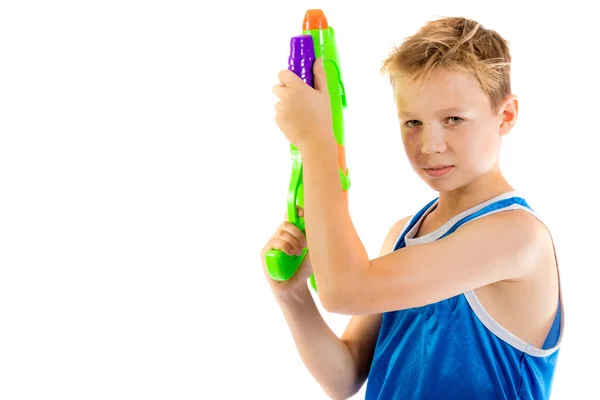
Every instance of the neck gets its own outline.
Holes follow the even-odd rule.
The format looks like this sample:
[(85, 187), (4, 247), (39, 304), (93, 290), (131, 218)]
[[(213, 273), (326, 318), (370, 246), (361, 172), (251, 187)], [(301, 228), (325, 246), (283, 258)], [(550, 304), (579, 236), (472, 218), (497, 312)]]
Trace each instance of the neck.
[(445, 219), (449, 219), (466, 210), (503, 193), (514, 190), (509, 184), (501, 172), (497, 163), (491, 170), (474, 181), (465, 186), (451, 191), (439, 193), (439, 200), (435, 211), (438, 217)]

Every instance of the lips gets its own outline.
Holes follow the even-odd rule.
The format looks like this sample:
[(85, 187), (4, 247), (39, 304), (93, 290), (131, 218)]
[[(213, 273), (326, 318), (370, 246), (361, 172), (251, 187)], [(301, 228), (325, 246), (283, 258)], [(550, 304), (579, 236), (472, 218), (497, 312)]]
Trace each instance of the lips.
[(429, 170), (437, 170), (446, 168), (451, 167), (453, 167), (450, 165), (435, 165), (437, 166), (425, 167), (424, 168), (424, 169)]
[(454, 166), (450, 165), (437, 165), (435, 166), (431, 166), (425, 167), (423, 168), (426, 173), (431, 177), (440, 177), (446, 174), (452, 170)]

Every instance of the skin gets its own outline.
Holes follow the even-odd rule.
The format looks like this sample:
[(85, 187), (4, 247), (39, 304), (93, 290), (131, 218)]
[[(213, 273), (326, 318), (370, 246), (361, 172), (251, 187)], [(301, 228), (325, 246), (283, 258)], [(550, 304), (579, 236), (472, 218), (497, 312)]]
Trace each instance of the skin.
[[(332, 135), (327, 84), (319, 62), (314, 67), (315, 89), (309, 87), (290, 71), (284, 70), (279, 75), (280, 83), (272, 89), (278, 98), (276, 121), (286, 138), (300, 149), (304, 164), (306, 238), (291, 228), (287, 237), (278, 230), (274, 236), (290, 245), (290, 252), (295, 252), (307, 245), (310, 250), (310, 268), (319, 284), (319, 298), (325, 310), (354, 316), (339, 341), (347, 346), (330, 354), (353, 354), (349, 381), (333, 384), (330, 375), (316, 367), (318, 354), (303, 359), (312, 361), (314, 375), (323, 387), (342, 397), (357, 390), (366, 377), (383, 312), (431, 304), (474, 289), (487, 312), (516, 337), (541, 348), (557, 310), (558, 296), (558, 277), (553, 245), (549, 232), (541, 222), (525, 211), (513, 210), (489, 215), (466, 224), (447, 237), (433, 242), (392, 251), (393, 244), (409, 217), (393, 223), (378, 258), (370, 259), (350, 218), (347, 201), (339, 185), (336, 143)], [(393, 74), (395, 98), (405, 153), (413, 169), (426, 184), (439, 193), (439, 205), (425, 218), (417, 237), (434, 231), (455, 215), (495, 196), (513, 189), (501, 173), (498, 161), (502, 138), (512, 130), (518, 115), (518, 99), (510, 95), (494, 110), (476, 78), (466, 73), (437, 68), (426, 81), (421, 84), (401, 74)], [(288, 294), (278, 298), (283, 309), (301, 298), (306, 300), (305, 281), (291, 290), (274, 292)], [(440, 177), (431, 177), (426, 168), (440, 165), (450, 166), (449, 172)], [(302, 337), (302, 328), (291, 328), (295, 338)], [(293, 311), (288, 307), (288, 322), (295, 321)], [(266, 248), (281, 244), (268, 242)], [(324, 343), (320, 355), (326, 352)]]

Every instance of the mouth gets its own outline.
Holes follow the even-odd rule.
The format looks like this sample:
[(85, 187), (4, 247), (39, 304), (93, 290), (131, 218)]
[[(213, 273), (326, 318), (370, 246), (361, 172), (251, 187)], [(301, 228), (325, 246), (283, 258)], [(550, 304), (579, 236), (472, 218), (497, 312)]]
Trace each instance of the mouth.
[(434, 177), (439, 177), (445, 175), (451, 171), (454, 167), (453, 165), (435, 165), (437, 166), (428, 167), (424, 167), (423, 169), (429, 176)]

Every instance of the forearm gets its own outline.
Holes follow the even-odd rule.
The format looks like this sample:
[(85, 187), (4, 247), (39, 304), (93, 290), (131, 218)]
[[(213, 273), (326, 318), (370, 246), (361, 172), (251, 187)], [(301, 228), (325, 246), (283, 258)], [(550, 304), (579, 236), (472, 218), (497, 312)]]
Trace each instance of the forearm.
[(356, 364), (347, 346), (329, 327), (321, 315), (307, 286), (296, 298), (279, 298), (278, 302), (289, 327), (299, 353), (305, 365), (311, 374), (329, 396), (335, 399), (346, 399), (355, 393), (358, 380), (358, 372)]
[(305, 149), (303, 153), (304, 208), (308, 247), (311, 253), (311, 259), (316, 280), (319, 284), (319, 294), (325, 294), (330, 293), (340, 287), (346, 289), (354, 283), (360, 281), (361, 275), (370, 263), (368, 254), (358, 235), (350, 217), (347, 196), (341, 187), (338, 166), (336, 142), (333, 140), (310, 149)]

